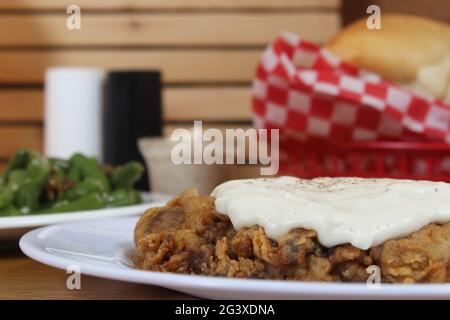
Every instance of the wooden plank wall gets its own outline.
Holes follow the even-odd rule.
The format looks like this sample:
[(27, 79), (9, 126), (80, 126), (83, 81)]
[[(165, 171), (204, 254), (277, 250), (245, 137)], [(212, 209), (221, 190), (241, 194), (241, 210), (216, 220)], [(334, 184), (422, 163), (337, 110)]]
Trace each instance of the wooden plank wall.
[(310, 40), (320, 43), (340, 29), (339, 0), (113, 0), (105, 1), (79, 0), (75, 2), (81, 7), (81, 30), (68, 30), (65, 26), (67, 16), (65, 8), (73, 2), (64, 0), (0, 0), (0, 166), (18, 147), (28, 147), (42, 149), (43, 77), (45, 69), (52, 66), (89, 66), (110, 69), (143, 68), (157, 68), (162, 70), (164, 81), (164, 117), (168, 130), (176, 125), (188, 125), (196, 118), (219, 125), (240, 125), (245, 126), (250, 124), (250, 101), (249, 88), (256, 63), (263, 49), (281, 30), (291, 30)]
[(380, 7), (382, 14), (393, 13), (409, 14), (432, 18), (446, 23), (450, 23), (450, 1), (446, 0), (366, 0), (343, 0), (341, 5), (342, 9), (343, 26), (359, 18), (366, 16), (366, 8), (370, 5), (377, 5)]

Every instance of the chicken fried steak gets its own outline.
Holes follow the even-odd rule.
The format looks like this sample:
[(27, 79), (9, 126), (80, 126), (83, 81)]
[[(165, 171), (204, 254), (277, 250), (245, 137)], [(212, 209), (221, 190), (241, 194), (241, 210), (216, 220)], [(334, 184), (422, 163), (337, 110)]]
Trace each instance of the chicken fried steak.
[(292, 230), (277, 241), (269, 239), (262, 228), (257, 226), (235, 230), (227, 216), (220, 214), (215, 210), (214, 197), (201, 195), (194, 189), (189, 189), (163, 207), (150, 209), (141, 217), (135, 228), (135, 243), (137, 248), (135, 259), (136, 267), (145, 270), (230, 277), (311, 281), (361, 282), (368, 278), (367, 267), (371, 265), (380, 266), (382, 281), (388, 283), (449, 282), (450, 276), (449, 256), (450, 252), (450, 223), (442, 225), (430, 224), (406, 237), (390, 240), (368, 250), (361, 250), (349, 244), (340, 245), (329, 248), (322, 246), (318, 241), (316, 231), (298, 228)]

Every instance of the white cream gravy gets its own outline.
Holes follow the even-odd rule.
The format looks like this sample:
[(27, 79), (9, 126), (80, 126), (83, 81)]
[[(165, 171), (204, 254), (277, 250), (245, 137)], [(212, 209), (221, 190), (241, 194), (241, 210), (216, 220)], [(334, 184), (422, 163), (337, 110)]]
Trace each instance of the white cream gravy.
[(364, 250), (382, 243), (387, 240), (403, 236), (415, 231), (432, 222), (441, 223), (450, 221), (450, 184), (439, 182), (385, 179), (341, 178), (318, 178), (309, 180), (286, 176), (275, 178), (266, 178), (228, 181), (216, 187), (211, 195), (216, 197), (215, 204), (218, 212), (228, 215), (235, 229), (257, 225), (263, 227), (268, 237), (277, 240), (294, 228), (302, 228), (315, 230), (322, 245), (329, 247), (347, 243)]

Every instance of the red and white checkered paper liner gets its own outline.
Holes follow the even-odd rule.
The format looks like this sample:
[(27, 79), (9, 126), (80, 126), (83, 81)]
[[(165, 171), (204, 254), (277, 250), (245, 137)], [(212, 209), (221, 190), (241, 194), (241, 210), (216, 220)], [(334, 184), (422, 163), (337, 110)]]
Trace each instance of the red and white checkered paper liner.
[(281, 137), (287, 135), (307, 139), (325, 139), (329, 141), (352, 141), (359, 140), (420, 141), (429, 140), (450, 143), (449, 123), (450, 119), (450, 106), (432, 97), (425, 96), (403, 87), (383, 80), (379, 75), (365, 71), (341, 60), (326, 50), (313, 43), (303, 40), (291, 33), (283, 33), (265, 51), (258, 66), (252, 89), (254, 126), (258, 128), (279, 128)]

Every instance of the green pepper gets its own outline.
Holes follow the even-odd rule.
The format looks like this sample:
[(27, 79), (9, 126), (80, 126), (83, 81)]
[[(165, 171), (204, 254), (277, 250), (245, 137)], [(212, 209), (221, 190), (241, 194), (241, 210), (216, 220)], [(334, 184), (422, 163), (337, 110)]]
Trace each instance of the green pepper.
[(115, 207), (126, 206), (141, 203), (142, 201), (139, 191), (131, 190), (119, 189), (107, 194), (106, 199), (106, 205), (109, 207)]
[(114, 189), (120, 189), (122, 188), (127, 189), (132, 188), (135, 183), (140, 179), (143, 173), (144, 169), (143, 165), (140, 162), (133, 161), (119, 167), (112, 172), (110, 179), (112, 185)]
[(67, 175), (69, 171), (70, 165), (69, 161), (57, 158), (49, 158), (48, 160), (52, 171), (57, 173), (62, 176), (66, 176)]
[(79, 153), (72, 156), (70, 160), (70, 165), (75, 167), (79, 169), (81, 174), (81, 177), (85, 179), (88, 178), (92, 178), (98, 180), (103, 186), (105, 190), (110, 191), (110, 186), (108, 180), (104, 172), (100, 168), (97, 163), (95, 159), (89, 158)]
[(25, 171), (25, 179), (19, 187), (15, 195), (15, 203), (18, 208), (20, 208), (23, 213), (27, 213), (36, 210), (39, 206), (39, 199), (46, 181), (49, 174), (50, 170), (48, 162), (44, 159), (39, 157), (34, 157), (30, 162), (27, 167)]
[(14, 199), (14, 193), (11, 187), (7, 186), (0, 192), (0, 209), (3, 209), (11, 205)]
[(16, 192), (18, 190), (25, 180), (26, 176), (25, 170), (23, 169), (14, 169), (16, 170), (12, 170), (9, 175), (7, 185), (8, 186), (12, 189), (13, 192)]
[(6, 171), (6, 176), (8, 176), (11, 171), (17, 169), (24, 169), (27, 165), (29, 161), (30, 155), (30, 151), (26, 149), (19, 149), (15, 154), (9, 161), (8, 164)]
[(12, 205), (7, 206), (7, 207), (0, 210), (0, 216), (18, 216), (22, 215), (21, 211), (16, 208)]
[(106, 191), (103, 184), (99, 180), (92, 178), (86, 178), (86, 179), (78, 183), (74, 186), (63, 193), (61, 199), (64, 200), (74, 200), (82, 197), (88, 194), (93, 193), (101, 193)]
[(75, 154), (68, 160), (55, 158), (45, 159), (38, 152), (33, 150), (22, 149), (17, 151), (10, 160), (6, 171), (0, 174), (0, 216), (14, 216), (31, 213), (51, 213), (99, 209), (106, 206), (111, 207), (123, 206), (141, 203), (140, 193), (131, 188), (142, 175), (145, 168), (138, 162), (131, 162), (117, 168), (100, 166), (95, 158), (87, 157), (81, 154)]
[(54, 204), (48, 208), (42, 209), (36, 212), (40, 214), (45, 213), (55, 213), (77, 211), (92, 210), (99, 209), (104, 207), (104, 201), (102, 197), (99, 193), (92, 193), (72, 201), (64, 200), (59, 201)]
[(25, 170), (21, 169), (15, 169), (10, 172), (9, 177), (7, 184), (3, 186), (2, 190), (0, 193), (0, 209), (4, 209), (9, 206), (13, 204), (15, 197), (15, 193), (22, 185), (25, 180), (26, 175)]
[(81, 176), (81, 172), (79, 168), (75, 166), (70, 166), (67, 176), (68, 179), (76, 183), (77, 182), (81, 181), (82, 177)]

